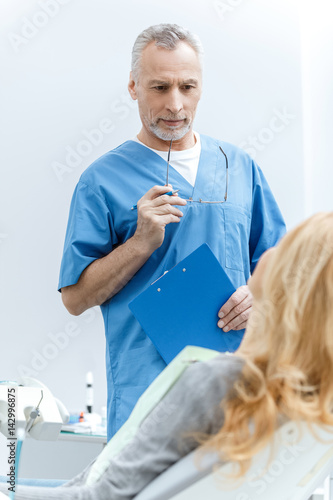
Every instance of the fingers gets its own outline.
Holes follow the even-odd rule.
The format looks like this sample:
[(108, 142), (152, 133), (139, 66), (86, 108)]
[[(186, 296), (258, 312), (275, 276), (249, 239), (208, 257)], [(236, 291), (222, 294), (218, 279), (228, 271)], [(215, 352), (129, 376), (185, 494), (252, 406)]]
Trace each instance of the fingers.
[(175, 205), (186, 205), (186, 200), (183, 199), (175, 195), (168, 195), (164, 193), (172, 191), (172, 185), (167, 186), (155, 186), (148, 191), (139, 201), (137, 205), (138, 213), (138, 220), (149, 220), (152, 225), (156, 224), (163, 227), (171, 222), (178, 222), (183, 215), (182, 211)]
[(172, 185), (168, 184), (168, 185), (161, 186), (157, 185), (153, 186), (152, 188), (148, 190), (142, 198), (152, 200), (157, 197), (172, 190)]
[(143, 201), (138, 204), (138, 209), (139, 215), (146, 216), (161, 216), (169, 214), (173, 215), (177, 217), (182, 217), (183, 215), (182, 211), (174, 205), (184, 204), (179, 202), (176, 200), (185, 201), (175, 196), (169, 196), (163, 195), (151, 201)]
[(252, 301), (253, 303), (252, 295), (247, 286), (247, 285), (238, 288), (225, 304), (221, 308), (218, 314), (219, 317), (218, 326), (226, 332), (232, 330), (239, 330), (244, 329), (249, 318), (252, 307)]
[(171, 223), (176, 223), (180, 222), (180, 218), (184, 215), (181, 213), (180, 217), (179, 215), (175, 215), (171, 213), (169, 213), (164, 216), (160, 216), (159, 219), (159, 225), (165, 226)]
[(178, 196), (174, 195), (166, 195), (165, 193), (172, 191), (172, 185), (169, 185), (163, 186), (159, 186), (157, 185), (152, 187), (138, 202), (138, 206), (146, 202), (152, 202), (153, 206), (158, 206), (163, 204), (168, 203), (175, 205), (186, 205), (186, 201)]
[(230, 312), (233, 309), (251, 294), (249, 290), (247, 285), (242, 285), (244, 286), (239, 287), (230, 297), (226, 303), (222, 306), (218, 314), (220, 318), (227, 316)]
[(171, 185), (165, 186), (155, 186), (148, 191), (137, 203), (137, 228), (135, 234), (136, 240), (142, 248), (147, 249), (147, 253), (152, 252), (163, 243), (165, 232), (165, 226), (171, 223), (178, 223), (183, 215), (182, 211), (175, 205), (186, 205), (186, 201), (175, 195), (167, 195), (172, 189)]
[(222, 320), (218, 321), (218, 326), (223, 329), (224, 332), (227, 332), (231, 330), (240, 330), (246, 327), (247, 322), (249, 318), (252, 308), (252, 306), (247, 309), (241, 313), (236, 316), (235, 316), (230, 320), (226, 320), (229, 322), (227, 323)]
[(144, 209), (146, 208), (156, 215), (164, 215), (170, 213), (179, 217), (182, 217), (183, 215), (182, 211), (170, 200), (170, 204), (169, 202), (155, 204), (155, 202), (153, 201), (149, 203), (149, 209), (147, 205), (142, 208)]
[(183, 199), (176, 195), (168, 195), (164, 194), (159, 196), (151, 201), (152, 205), (157, 207), (158, 206), (165, 204), (179, 205), (183, 205), (183, 206), (187, 204), (186, 200)]
[(236, 327), (232, 328), (232, 329), (236, 331), (241, 330), (246, 328), (247, 324), (247, 321), (249, 320), (247, 320), (245, 321)]

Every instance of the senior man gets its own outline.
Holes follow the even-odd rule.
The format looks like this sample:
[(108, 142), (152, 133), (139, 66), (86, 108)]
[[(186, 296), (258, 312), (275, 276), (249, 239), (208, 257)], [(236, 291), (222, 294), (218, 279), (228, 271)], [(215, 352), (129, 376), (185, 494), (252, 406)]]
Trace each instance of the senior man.
[[(222, 334), (232, 329), (241, 331), (245, 326), (251, 310), (252, 299), (246, 283), (260, 256), (267, 248), (274, 246), (285, 231), (283, 219), (261, 170), (245, 152), (230, 144), (193, 132), (193, 122), (202, 89), (202, 47), (198, 37), (176, 25), (162, 24), (148, 28), (139, 35), (133, 47), (132, 64), (128, 89), (133, 99), (137, 100), (142, 127), (138, 135), (98, 159), (82, 174), (72, 199), (59, 284), (64, 304), (70, 313), (78, 315), (93, 306), (100, 304), (104, 318), (107, 343), (106, 352), (108, 395), (108, 439), (114, 434), (126, 419), (141, 394), (166, 365), (128, 308), (128, 304), (148, 285), (204, 243), (208, 244), (238, 290), (221, 308), (216, 318)], [(166, 195), (172, 189), (179, 190), (177, 194)]]

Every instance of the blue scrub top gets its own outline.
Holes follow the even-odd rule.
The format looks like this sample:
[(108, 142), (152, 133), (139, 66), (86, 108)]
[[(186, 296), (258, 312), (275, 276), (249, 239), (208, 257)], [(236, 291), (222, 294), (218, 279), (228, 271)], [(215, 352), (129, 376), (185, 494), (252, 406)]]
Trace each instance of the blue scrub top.
[[(166, 365), (128, 307), (128, 303), (150, 284), (202, 244), (207, 243), (227, 273), (236, 288), (245, 284), (254, 269), (261, 254), (276, 243), (285, 232), (285, 225), (279, 209), (260, 168), (244, 151), (230, 144), (201, 135), (201, 152), (196, 181), (194, 188), (170, 165), (169, 182), (178, 191), (180, 197), (216, 201), (224, 199), (226, 179), (226, 161), (219, 148), (220, 144), (227, 155), (229, 166), (228, 199), (226, 203), (212, 204), (189, 203), (184, 207), (180, 207), (184, 215), (179, 223), (167, 225), (163, 244), (153, 254), (127, 285), (110, 300), (101, 305), (105, 325), (106, 343), (106, 359), (108, 394), (108, 439), (116, 432), (128, 417), (138, 398)], [(137, 225), (137, 211), (130, 208), (154, 185), (165, 185), (166, 163), (160, 156), (136, 141), (127, 141), (94, 162), (82, 175), (76, 187), (71, 204), (58, 289), (77, 283), (82, 272), (91, 262), (106, 255), (133, 235)], [(242, 332), (236, 336), (231, 349), (235, 350), (239, 346)]]

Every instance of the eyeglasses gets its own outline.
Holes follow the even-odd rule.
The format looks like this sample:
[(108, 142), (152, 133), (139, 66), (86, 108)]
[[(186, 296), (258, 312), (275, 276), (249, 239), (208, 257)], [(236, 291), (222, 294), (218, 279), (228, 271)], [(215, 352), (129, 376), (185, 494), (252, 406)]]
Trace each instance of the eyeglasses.
[[(225, 159), (226, 171), (226, 179), (225, 190), (224, 199), (219, 201), (204, 201), (204, 200), (200, 198), (198, 200), (194, 200), (192, 199), (194, 198), (190, 197), (184, 201), (195, 203), (214, 204), (218, 204), (223, 203), (227, 201), (228, 189), (228, 160), (227, 156), (223, 150), (221, 146), (219, 146), (220, 152), (224, 155)], [(171, 139), (168, 153), (167, 164), (166, 185), (168, 185), (169, 175), (169, 170), (170, 156), (172, 143)]]

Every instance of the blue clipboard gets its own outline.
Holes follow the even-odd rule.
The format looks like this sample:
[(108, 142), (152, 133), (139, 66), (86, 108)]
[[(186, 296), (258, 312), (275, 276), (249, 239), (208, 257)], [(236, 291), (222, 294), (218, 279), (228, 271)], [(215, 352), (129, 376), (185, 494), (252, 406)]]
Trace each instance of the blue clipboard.
[(207, 244), (203, 244), (187, 257), (146, 289), (129, 304), (130, 309), (167, 364), (187, 345), (193, 345), (213, 349), (222, 352), (236, 350), (242, 339), (245, 330), (224, 332), (217, 326), (218, 318), (218, 312), (222, 306), (234, 292), (235, 288), (213, 253)]

